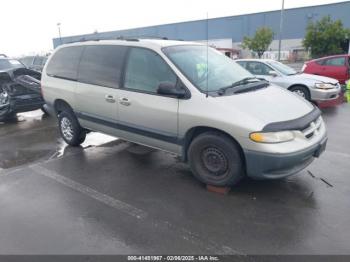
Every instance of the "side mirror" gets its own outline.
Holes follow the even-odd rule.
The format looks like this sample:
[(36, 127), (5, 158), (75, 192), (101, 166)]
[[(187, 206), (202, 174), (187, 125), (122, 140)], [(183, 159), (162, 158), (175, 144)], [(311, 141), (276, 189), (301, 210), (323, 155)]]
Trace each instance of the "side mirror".
[(174, 97), (180, 98), (184, 98), (186, 96), (186, 92), (184, 89), (178, 88), (177, 89), (176, 84), (168, 82), (161, 82), (158, 87), (157, 92), (159, 94)]
[(273, 77), (277, 77), (278, 75), (279, 74), (275, 71), (271, 70), (271, 72), (270, 70), (268, 74)]

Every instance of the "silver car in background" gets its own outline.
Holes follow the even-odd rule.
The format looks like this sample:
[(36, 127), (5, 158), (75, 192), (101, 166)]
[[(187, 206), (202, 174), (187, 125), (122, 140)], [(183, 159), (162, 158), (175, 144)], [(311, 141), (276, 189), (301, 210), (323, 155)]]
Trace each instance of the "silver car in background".
[(310, 101), (319, 102), (327, 101), (337, 99), (341, 91), (341, 87), (338, 80), (326, 77), (315, 75), (299, 73), (292, 68), (275, 60), (263, 59), (241, 59), (235, 61), (258, 78), (267, 80), (272, 83), (287, 89), (301, 96)]

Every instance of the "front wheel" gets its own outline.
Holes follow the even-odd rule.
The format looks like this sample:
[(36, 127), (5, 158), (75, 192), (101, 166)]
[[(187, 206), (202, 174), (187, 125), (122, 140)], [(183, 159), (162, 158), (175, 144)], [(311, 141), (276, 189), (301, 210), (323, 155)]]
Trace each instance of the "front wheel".
[(66, 143), (72, 146), (78, 146), (84, 142), (86, 137), (86, 132), (80, 125), (78, 121), (73, 112), (63, 112), (58, 115), (59, 126), (60, 132), (62, 137)]
[(192, 171), (196, 178), (205, 184), (217, 186), (231, 186), (236, 184), (243, 178), (244, 174), (243, 161), (238, 145), (230, 138), (226, 135), (219, 132), (207, 132), (200, 135), (193, 140), (188, 150), (189, 163)]
[(308, 89), (303, 86), (295, 86), (291, 88), (290, 87), (290, 91), (304, 98), (309, 101), (311, 101), (311, 99), (310, 94)]

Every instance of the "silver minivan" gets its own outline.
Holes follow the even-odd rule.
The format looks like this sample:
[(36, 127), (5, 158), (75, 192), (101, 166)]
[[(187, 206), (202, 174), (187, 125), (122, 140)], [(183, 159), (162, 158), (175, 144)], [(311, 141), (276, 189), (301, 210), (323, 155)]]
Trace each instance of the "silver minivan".
[(180, 41), (131, 39), (123, 40), (98, 41), (74, 43), (57, 48), (44, 67), (42, 78), (43, 94), (47, 104), (51, 106), (58, 118), (59, 129), (63, 138), (69, 145), (78, 146), (84, 141), (87, 133), (91, 131), (102, 132), (126, 140), (177, 154), (189, 164), (195, 176), (204, 183), (217, 186), (227, 186), (236, 184), (245, 176), (260, 179), (275, 179), (295, 174), (307, 166), (325, 150), (327, 139), (326, 128), (319, 110), (304, 99), (284, 89), (258, 79), (239, 65), (216, 50), (200, 44)]

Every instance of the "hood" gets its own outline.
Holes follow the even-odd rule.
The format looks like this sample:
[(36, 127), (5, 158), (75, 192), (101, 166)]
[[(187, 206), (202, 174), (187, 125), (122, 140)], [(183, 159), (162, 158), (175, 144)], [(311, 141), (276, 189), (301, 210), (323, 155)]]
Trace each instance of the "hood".
[(12, 68), (0, 70), (0, 78), (8, 78), (13, 79), (19, 76), (24, 75), (28, 75), (35, 78), (35, 79), (40, 80), (41, 78), (41, 73), (27, 68), (22, 67), (24, 68)]
[(40, 86), (41, 73), (25, 68), (16, 68), (0, 71), (0, 87), (2, 90), (6, 90), (9, 94), (14, 95), (21, 95), (35, 93), (41, 93), (41, 84)]
[(288, 76), (291, 79), (307, 81), (311, 81), (315, 83), (321, 83), (319, 82), (326, 83), (330, 83), (334, 85), (338, 83), (338, 80), (331, 78), (317, 75), (302, 73), (300, 74), (299, 74)]
[(239, 94), (219, 97), (216, 98), (216, 107), (221, 107), (220, 111), (225, 112), (224, 114), (226, 118), (245, 118), (247, 126), (256, 128), (257, 120), (260, 128), (262, 128), (269, 123), (293, 120), (304, 116), (313, 110), (314, 106), (303, 98), (283, 88), (271, 85), (269, 87)]

